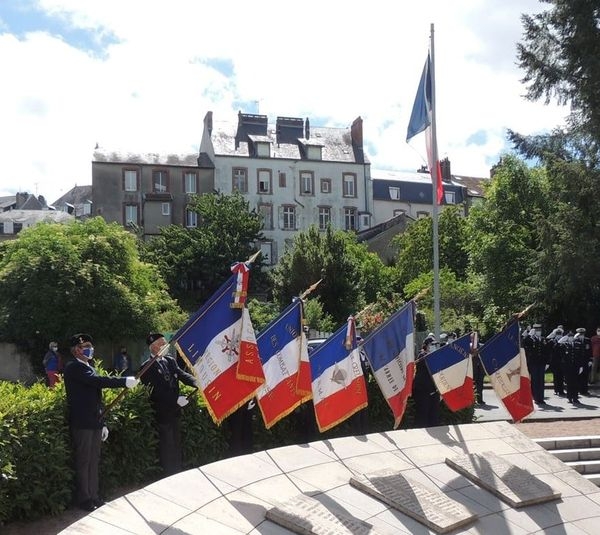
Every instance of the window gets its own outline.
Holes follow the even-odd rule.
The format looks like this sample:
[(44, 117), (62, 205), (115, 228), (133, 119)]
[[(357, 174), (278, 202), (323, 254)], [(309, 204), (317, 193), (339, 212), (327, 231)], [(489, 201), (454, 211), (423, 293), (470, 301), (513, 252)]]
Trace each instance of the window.
[(455, 192), (453, 191), (445, 191), (444, 194), (445, 203), (448, 204), (455, 204)]
[(260, 157), (270, 157), (270, 143), (264, 142), (257, 142), (256, 145), (256, 155)]
[(197, 227), (198, 214), (195, 212), (188, 209), (186, 209), (185, 214), (185, 226), (188, 228), (193, 228)]
[(167, 171), (161, 170), (154, 170), (153, 173), (153, 186), (152, 191), (156, 193), (163, 193), (168, 192), (168, 175)]
[(257, 173), (258, 173), (257, 180), (258, 183), (257, 188), (257, 192), (260, 194), (272, 194), (271, 177), (271, 170), (259, 169)]
[(295, 206), (283, 206), (283, 229), (288, 230), (295, 230), (296, 226), (296, 215)]
[(360, 217), (360, 230), (366, 229), (370, 227), (370, 215), (368, 214), (361, 214)]
[(323, 178), (320, 182), (321, 185), (320, 190), (321, 188), (321, 193), (331, 193), (331, 179), (327, 178)]
[(343, 174), (343, 197), (356, 197), (356, 174)]
[(88, 201), (83, 204), (83, 215), (91, 215), (91, 212), (92, 206), (91, 202)]
[(126, 227), (131, 223), (135, 225), (139, 225), (138, 212), (138, 208), (137, 204), (126, 204), (124, 207), (124, 223)]
[(390, 199), (393, 200), (400, 200), (400, 188), (398, 187), (389, 187), (389, 191)]
[(163, 216), (169, 216), (170, 214), (170, 203), (166, 202), (162, 202), (164, 203), (161, 203), (161, 212)]
[(308, 146), (307, 149), (307, 158), (311, 160), (321, 160), (322, 158), (322, 147), (318, 146)]
[(418, 220), (419, 219), (422, 218), (430, 216), (428, 215), (430, 214), (426, 211), (417, 211), (416, 215)]
[(345, 230), (357, 230), (356, 212), (356, 208), (344, 208), (344, 225)]
[(124, 169), (123, 174), (123, 191), (138, 191), (138, 175), (137, 170)]
[(286, 187), (286, 173), (280, 172), (278, 172), (279, 180), (279, 187), (284, 188)]
[(242, 193), (247, 193), (248, 189), (247, 173), (247, 169), (243, 168), (233, 168), (233, 172), (232, 191), (238, 191)]
[(314, 173), (310, 171), (300, 171), (300, 195), (314, 195)]
[(319, 229), (324, 231), (331, 222), (331, 207), (319, 207)]
[(272, 204), (259, 204), (258, 209), (263, 221), (263, 230), (273, 230)]
[(197, 173), (190, 172), (186, 172), (184, 175), (184, 192), (187, 194), (196, 194), (198, 189), (197, 184)]
[(272, 253), (272, 245), (274, 245), (270, 242), (262, 242), (261, 244), (260, 242), (260, 247), (261, 255), (267, 265), (271, 265), (275, 262), (273, 262)]

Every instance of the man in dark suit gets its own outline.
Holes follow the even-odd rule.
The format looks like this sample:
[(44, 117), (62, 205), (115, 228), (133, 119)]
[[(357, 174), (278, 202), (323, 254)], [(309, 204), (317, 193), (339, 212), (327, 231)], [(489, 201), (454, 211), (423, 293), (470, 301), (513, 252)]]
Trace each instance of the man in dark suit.
[(77, 504), (82, 509), (92, 511), (103, 504), (98, 495), (98, 478), (101, 444), (108, 436), (108, 431), (103, 421), (102, 388), (133, 387), (140, 381), (134, 377), (111, 377), (99, 376), (90, 364), (94, 354), (93, 341), (89, 334), (76, 334), (71, 339), (71, 352), (74, 358), (65, 366), (64, 377), (69, 417), (69, 423), (74, 451), (77, 488)]
[[(141, 377), (142, 383), (150, 387), (150, 399), (154, 412), (159, 438), (159, 458), (165, 476), (171, 475), (182, 470), (182, 454), (180, 428), (181, 407), (187, 405), (188, 399), (179, 393), (179, 382), (198, 388), (198, 384), (194, 376), (180, 368), (174, 358), (168, 355), (157, 357), (150, 367)], [(168, 344), (162, 333), (151, 333), (146, 339), (152, 358), (167, 351), (162, 348)], [(143, 369), (149, 360), (142, 364)]]

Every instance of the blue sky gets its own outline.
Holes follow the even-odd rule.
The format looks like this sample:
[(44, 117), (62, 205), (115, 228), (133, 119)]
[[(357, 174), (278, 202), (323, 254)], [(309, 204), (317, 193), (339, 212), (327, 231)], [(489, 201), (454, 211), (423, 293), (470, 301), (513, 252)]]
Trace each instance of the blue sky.
[(238, 110), (277, 116), (309, 117), (313, 126), (348, 127), (358, 115), (363, 118), (365, 147), (374, 169), (415, 170), (425, 162), (424, 140), (418, 135), (406, 145), (406, 129), (428, 45), (430, 23), (435, 24), (438, 149), (441, 156), (450, 158), (454, 174), (489, 177), (489, 169), (508, 148), (505, 135), (507, 127), (522, 133), (537, 133), (561, 124), (567, 109), (525, 101), (522, 74), (516, 67), (515, 45), (522, 35), (520, 13), (539, 11), (547, 6), (535, 0), (422, 0), (418, 3), (346, 0), (305, 0), (290, 12), (287, 2), (231, 0), (212, 5), (194, 0), (143, 2), (132, 0), (1, 0), (0, 5), (0, 68), (3, 75), (0, 144), (3, 149), (3, 173), (0, 182), (0, 197), (20, 191), (42, 194), (51, 202), (76, 185), (91, 184), (91, 162), (94, 145), (133, 151), (188, 153), (198, 150), (204, 115), (211, 110), (215, 119), (235, 121)]

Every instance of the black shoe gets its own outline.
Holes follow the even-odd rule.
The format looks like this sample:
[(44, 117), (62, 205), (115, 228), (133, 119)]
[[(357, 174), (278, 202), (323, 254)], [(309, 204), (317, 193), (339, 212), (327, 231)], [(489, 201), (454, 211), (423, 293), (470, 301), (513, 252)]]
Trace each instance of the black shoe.
[(93, 500), (86, 500), (80, 503), (79, 503), (78, 507), (83, 510), (90, 512), (93, 511), (97, 508)]
[(93, 505), (97, 508), (101, 507), (106, 504), (106, 502), (100, 499), (95, 499), (97, 500), (93, 500)]
[(536, 401), (536, 404), (540, 406), (545, 406), (547, 405), (545, 401)]

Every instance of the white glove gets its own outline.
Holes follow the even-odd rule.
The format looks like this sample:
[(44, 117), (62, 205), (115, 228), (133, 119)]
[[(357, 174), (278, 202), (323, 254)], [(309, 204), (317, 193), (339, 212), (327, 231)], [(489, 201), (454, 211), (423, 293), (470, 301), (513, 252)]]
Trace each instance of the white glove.
[(549, 368), (551, 366), (548, 364), (546, 365), (545, 366), (545, 370), (546, 372)]
[(107, 427), (105, 426), (104, 426), (101, 431), (101, 438), (102, 442), (106, 441), (109, 435), (109, 431)]
[(139, 384), (140, 380), (137, 378), (133, 376), (127, 376), (126, 378), (125, 376), (126, 383), (126, 387), (129, 388), (133, 388)]
[(256, 403), (255, 402), (254, 398), (250, 400), (247, 406), (247, 410), (252, 410), (255, 406)]
[(186, 406), (189, 402), (189, 400), (184, 396), (179, 396), (177, 400), (177, 404), (181, 407), (182, 407)]
[(583, 367), (580, 367), (579, 370), (579, 374), (582, 374), (583, 372)]

